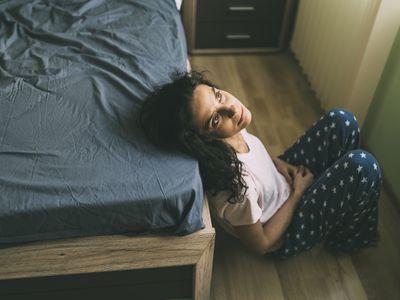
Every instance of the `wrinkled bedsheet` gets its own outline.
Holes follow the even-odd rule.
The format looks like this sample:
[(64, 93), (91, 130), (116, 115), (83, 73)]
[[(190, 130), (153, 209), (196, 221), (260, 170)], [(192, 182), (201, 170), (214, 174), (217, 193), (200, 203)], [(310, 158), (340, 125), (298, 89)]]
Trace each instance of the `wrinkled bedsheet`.
[(136, 122), (136, 114), (143, 100), (154, 87), (168, 81), (172, 73), (186, 70), (186, 46), (180, 16), (173, 0), (134, 0), (118, 1), (100, 0), (36, 1), (15, 0), (0, 3), (0, 243), (9, 243), (80, 236), (125, 233), (143, 234), (148, 233), (185, 234), (193, 232), (203, 227), (202, 218), (203, 192), (197, 162), (183, 154), (163, 152), (148, 144)]

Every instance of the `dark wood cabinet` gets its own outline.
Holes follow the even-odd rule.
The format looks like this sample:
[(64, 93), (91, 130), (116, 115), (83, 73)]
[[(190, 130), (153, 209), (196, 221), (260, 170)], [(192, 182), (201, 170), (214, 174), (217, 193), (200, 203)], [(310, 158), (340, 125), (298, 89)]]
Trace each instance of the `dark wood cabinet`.
[(184, 25), (186, 33), (189, 50), (192, 53), (242, 52), (257, 52), (278, 51), (282, 49), (285, 39), (292, 0), (184, 0), (182, 9)]

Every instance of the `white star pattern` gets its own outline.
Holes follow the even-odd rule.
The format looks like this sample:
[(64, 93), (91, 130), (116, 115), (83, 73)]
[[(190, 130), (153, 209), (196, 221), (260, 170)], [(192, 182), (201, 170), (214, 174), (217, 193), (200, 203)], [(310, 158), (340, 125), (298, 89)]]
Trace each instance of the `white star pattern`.
[(344, 181), (342, 180), (341, 179), (339, 184), (342, 188), (344, 185)]
[(295, 152), (293, 157), (296, 159), (297, 157), (297, 152), (296, 154)]
[(336, 164), (334, 167), (336, 170), (339, 166), (339, 164)]
[(324, 208), (325, 207), (327, 206), (327, 202), (325, 200), (323, 203)]
[(366, 158), (366, 154), (363, 152), (361, 154), (360, 152), (360, 156), (363, 158)]
[(377, 170), (377, 164), (375, 163), (373, 164), (374, 170)]
[(307, 140), (308, 143), (312, 142), (311, 141), (311, 137), (308, 137)]
[(308, 166), (309, 163), (309, 159), (306, 159), (306, 163)]
[(300, 218), (304, 218), (302, 217), (304, 216), (302, 212), (300, 212), (299, 215)]
[(322, 150), (321, 146), (318, 146), (317, 150), (319, 151), (323, 151)]
[(336, 140), (337, 136), (336, 138), (336, 134), (335, 133), (332, 137), (333, 140)]
[(354, 180), (354, 177), (352, 176), (351, 177), (350, 175), (349, 180), (351, 184)]
[(354, 155), (354, 153), (351, 153), (347, 156), (350, 158), (352, 158)]
[(353, 137), (355, 135), (355, 131), (353, 129), (352, 134)]
[(343, 115), (345, 114), (344, 111), (340, 110), (339, 113)]
[(347, 119), (345, 122), (347, 128), (350, 124), (350, 123)]
[(327, 177), (330, 177), (331, 175), (331, 173), (329, 171), (327, 174)]
[(322, 190), (325, 191), (326, 191), (326, 185), (324, 183), (322, 186)]
[(360, 173), (363, 168), (360, 164), (357, 169), (357, 172)]
[(336, 188), (335, 186), (332, 190), (332, 191), (335, 195), (337, 192), (336, 193)]
[(337, 125), (333, 122), (332, 122), (330, 127), (333, 128), (337, 127), (335, 126)]
[(348, 194), (347, 197), (348, 200), (352, 199), (351, 198), (351, 194)]
[(326, 125), (324, 128), (325, 133), (326, 132), (328, 131), (328, 127)]
[(313, 194), (316, 194), (317, 193), (317, 189), (314, 189), (313, 192)]
[(317, 201), (313, 198), (312, 197), (311, 201), (314, 205), (316, 202)]
[(344, 168), (344, 169), (348, 168), (348, 162), (346, 162), (343, 164)]
[(363, 177), (361, 181), (361, 183), (367, 183), (367, 178), (365, 177)]
[(334, 112), (330, 112), (330, 115), (331, 117), (335, 115), (335, 113)]
[(320, 137), (318, 136), (320, 136), (320, 131), (317, 131), (316, 136)]
[(301, 154), (302, 156), (304, 154), (304, 150), (302, 148), (300, 152)]

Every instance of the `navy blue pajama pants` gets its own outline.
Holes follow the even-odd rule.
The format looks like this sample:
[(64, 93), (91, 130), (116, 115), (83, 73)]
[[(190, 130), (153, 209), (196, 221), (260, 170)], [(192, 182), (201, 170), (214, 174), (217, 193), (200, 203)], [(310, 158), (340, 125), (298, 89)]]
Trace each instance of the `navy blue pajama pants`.
[(366, 247), (377, 239), (378, 213), (378, 202), (382, 180), (379, 165), (375, 158), (367, 151), (359, 149), (359, 129), (356, 119), (352, 113), (341, 109), (336, 109), (329, 112), (317, 122), (292, 146), (279, 157), (292, 165), (305, 165), (314, 175), (314, 181), (304, 194), (299, 202), (292, 220), (283, 237), (284, 241), (283, 246), (273, 253), (276, 257), (285, 258), (296, 255), (303, 251), (310, 249), (318, 243), (325, 242), (328, 247), (338, 252), (349, 252)]

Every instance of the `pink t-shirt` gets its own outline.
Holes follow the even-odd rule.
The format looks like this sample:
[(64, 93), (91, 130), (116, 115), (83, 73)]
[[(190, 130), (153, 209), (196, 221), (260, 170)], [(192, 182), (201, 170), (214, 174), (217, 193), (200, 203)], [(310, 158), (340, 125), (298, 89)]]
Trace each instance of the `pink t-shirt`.
[(283, 175), (278, 172), (270, 156), (262, 143), (258, 138), (242, 129), (241, 133), (249, 148), (249, 152), (237, 154), (239, 160), (243, 162), (244, 168), (243, 177), (248, 187), (244, 200), (240, 203), (231, 204), (227, 200), (227, 192), (221, 192), (214, 196), (209, 195), (211, 211), (223, 228), (231, 234), (236, 236), (232, 226), (246, 225), (255, 223), (259, 220), (263, 224), (269, 220), (283, 204), (290, 195), (290, 187)]

